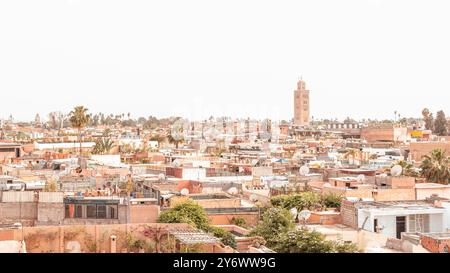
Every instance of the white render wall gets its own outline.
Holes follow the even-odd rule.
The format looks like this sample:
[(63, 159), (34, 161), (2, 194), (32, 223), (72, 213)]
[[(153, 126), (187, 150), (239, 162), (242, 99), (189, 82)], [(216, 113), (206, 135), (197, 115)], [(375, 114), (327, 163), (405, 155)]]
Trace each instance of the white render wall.
[[(412, 213), (406, 214), (400, 214), (402, 213), (387, 215), (371, 215), (370, 212), (359, 210), (358, 213), (358, 227), (368, 231), (375, 232), (374, 227), (374, 219), (378, 219), (378, 226), (384, 228), (379, 232), (386, 236), (396, 238), (396, 216), (406, 216), (406, 232), (410, 232), (409, 223), (409, 215)], [(432, 213), (428, 214), (430, 221), (430, 232), (445, 232), (450, 226), (449, 211), (450, 213), (450, 203), (447, 203), (447, 209), (446, 213)], [(364, 223), (367, 216), (368, 218), (364, 225)], [(424, 214), (422, 213), (416, 213), (419, 214)]]
[(189, 180), (198, 180), (205, 179), (206, 177), (206, 169), (204, 168), (183, 168), (182, 179)]
[(447, 230), (445, 230), (444, 219), (444, 215), (442, 214), (432, 214), (429, 216), (430, 222), (430, 232), (443, 232)]
[(442, 202), (442, 206), (443, 206), (445, 210), (443, 222), (444, 222), (444, 228), (446, 231), (450, 231), (450, 202)]
[(378, 219), (378, 226), (383, 227), (383, 228), (380, 233), (389, 237), (391, 237), (395, 238), (396, 236), (396, 216), (394, 216), (388, 215), (390, 216), (377, 216), (374, 218)]

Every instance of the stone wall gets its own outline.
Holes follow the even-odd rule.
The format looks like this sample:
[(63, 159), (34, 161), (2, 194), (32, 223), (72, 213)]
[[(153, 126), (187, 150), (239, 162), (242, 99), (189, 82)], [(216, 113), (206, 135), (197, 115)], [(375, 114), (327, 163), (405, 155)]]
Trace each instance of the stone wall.
[(377, 201), (404, 201), (415, 200), (415, 189), (413, 188), (405, 189), (400, 188), (396, 189), (378, 189), (373, 195), (374, 200)]
[(422, 235), (421, 238), (421, 243), (424, 248), (433, 253), (449, 253), (450, 247), (450, 233), (447, 237), (440, 239), (431, 237), (426, 235)]
[(355, 203), (345, 200), (343, 200), (341, 206), (341, 210), (342, 224), (343, 224), (352, 228), (356, 229), (358, 228), (357, 215), (357, 210), (354, 205), (355, 205)]
[(62, 203), (43, 203), (39, 202), (37, 206), (38, 208), (37, 221), (36, 225), (57, 225), (62, 223), (64, 219), (65, 215), (64, 204)]
[(23, 202), (21, 203), (0, 203), (0, 223), (7, 224), (21, 222), (23, 226), (30, 226), (34, 225), (34, 224), (37, 219), (38, 210), (37, 209), (37, 202)]
[(160, 207), (157, 205), (131, 205), (130, 208), (130, 223), (156, 223), (157, 220), (160, 212)]
[(208, 213), (208, 218), (210, 219), (210, 223), (213, 225), (231, 225), (233, 224), (232, 219), (235, 218), (241, 218), (245, 220), (246, 221), (246, 225), (251, 226), (256, 226), (258, 222), (259, 218), (259, 213), (257, 212), (237, 212), (231, 213)]
[[(173, 239), (168, 236), (168, 230), (189, 228), (189, 225), (185, 224), (121, 224), (117, 225), (90, 225), (84, 226), (80, 225), (70, 226), (23, 227), (23, 229), (11, 230), (0, 230), (0, 238), (3, 240), (25, 240), (27, 252), (34, 253), (91, 253), (114, 252), (114, 247), (116, 252), (154, 252), (158, 251), (165, 252), (175, 251)], [(115, 236), (113, 243), (111, 236)], [(142, 248), (137, 247), (141, 244)], [(134, 242), (141, 242), (138, 244)]]
[(440, 149), (448, 151), (450, 151), (450, 141), (446, 141), (444, 142), (414, 142), (410, 144), (410, 158), (418, 163), (420, 163), (422, 159), (422, 156), (430, 154), (432, 150), (436, 149)]

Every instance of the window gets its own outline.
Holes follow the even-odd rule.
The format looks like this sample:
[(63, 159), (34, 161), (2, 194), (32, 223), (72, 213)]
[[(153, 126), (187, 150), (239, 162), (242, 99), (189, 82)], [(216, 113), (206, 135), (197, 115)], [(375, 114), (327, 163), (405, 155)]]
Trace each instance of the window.
[(416, 215), (410, 215), (409, 218), (409, 232), (429, 232), (430, 229), (429, 224), (429, 215), (427, 214), (418, 214)]
[(66, 204), (65, 207), (65, 218), (70, 218), (70, 208), (69, 207), (71, 206)]
[(81, 205), (76, 205), (75, 208), (75, 218), (82, 218), (83, 212), (82, 214), (83, 208), (83, 206)]
[(112, 206), (109, 206), (109, 211), (110, 213), (109, 218), (112, 219), (117, 219), (116, 210), (116, 208)]
[(97, 208), (97, 218), (100, 219), (104, 219), (108, 218), (106, 216), (106, 206), (104, 205), (98, 205)]
[(96, 205), (88, 205), (86, 206), (87, 210), (87, 218), (96, 218), (97, 216), (97, 214)]

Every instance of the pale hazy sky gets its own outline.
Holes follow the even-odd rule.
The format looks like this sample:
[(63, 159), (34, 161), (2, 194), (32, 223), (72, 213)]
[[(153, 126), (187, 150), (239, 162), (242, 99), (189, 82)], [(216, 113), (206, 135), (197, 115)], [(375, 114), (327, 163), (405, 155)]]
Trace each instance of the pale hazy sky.
[(102, 1), (94, 0), (28, 0), (0, 1), (0, 118), (5, 118), (12, 114), (17, 119), (32, 119), (37, 112), (46, 117), (48, 112), (57, 110), (68, 111), (75, 105), (83, 104), (95, 112), (116, 113), (131, 112), (133, 117), (154, 115), (159, 116), (181, 115), (190, 118), (222, 115), (259, 118), (290, 119), (293, 115), (293, 91), (299, 76), (303, 75), (311, 94), (312, 117), (392, 118), (396, 109), (403, 116), (419, 116), (423, 107), (427, 106), (434, 112), (441, 109), (450, 114), (450, 1), (378, 0), (311, 0), (307, 1), (221, 0)]

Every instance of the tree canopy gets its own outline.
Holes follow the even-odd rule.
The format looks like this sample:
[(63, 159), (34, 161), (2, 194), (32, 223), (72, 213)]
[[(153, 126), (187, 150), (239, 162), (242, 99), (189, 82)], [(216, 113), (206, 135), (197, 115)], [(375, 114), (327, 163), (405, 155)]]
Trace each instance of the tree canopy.
[(269, 208), (263, 215), (262, 219), (254, 230), (249, 234), (263, 237), (266, 242), (268, 247), (279, 253), (334, 253), (338, 252), (341, 253), (345, 252), (348, 253), (359, 252), (355, 244), (338, 241), (330, 241), (325, 239), (325, 236), (320, 233), (315, 231), (311, 231), (304, 227), (297, 229), (293, 223), (292, 216), (288, 210), (283, 208)]
[(311, 209), (327, 207), (330, 208), (339, 208), (341, 204), (342, 197), (338, 195), (332, 194), (326, 194), (320, 195), (314, 192), (310, 191), (307, 191), (289, 195), (282, 195), (276, 196), (271, 198), (271, 202), (272, 206), (277, 207), (288, 209), (295, 208), (300, 211), (306, 209)]
[(427, 179), (430, 182), (445, 184), (448, 184), (450, 181), (450, 159), (445, 150), (438, 149), (434, 149), (429, 155), (424, 156), (420, 167), (421, 169), (421, 175)]
[(159, 217), (158, 220), (159, 223), (187, 223), (193, 226), (206, 232), (210, 233), (219, 238), (220, 238), (223, 244), (236, 248), (236, 243), (233, 235), (229, 232), (219, 227), (214, 226), (210, 225), (209, 220), (205, 211), (201, 206), (190, 200), (183, 202), (178, 204), (173, 208), (167, 211), (162, 212)]
[(436, 118), (434, 122), (434, 133), (439, 136), (447, 136), (448, 134), (448, 123), (444, 112), (442, 110), (438, 112), (437, 113)]

